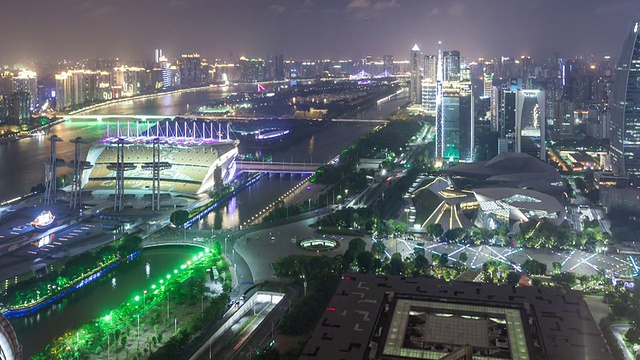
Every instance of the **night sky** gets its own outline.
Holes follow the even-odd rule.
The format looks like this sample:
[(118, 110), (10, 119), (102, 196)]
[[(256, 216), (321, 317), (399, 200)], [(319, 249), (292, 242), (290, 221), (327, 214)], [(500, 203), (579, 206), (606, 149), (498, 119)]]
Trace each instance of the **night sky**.
[(333, 0), (3, 0), (0, 10), (0, 62), (23, 61), (45, 57), (52, 59), (77, 59), (95, 57), (118, 57), (129, 60), (152, 60), (154, 48), (162, 48), (170, 58), (185, 52), (198, 52), (206, 58), (220, 57), (265, 56), (281, 53), (287, 58), (360, 58), (370, 54), (376, 56), (392, 54), (398, 59), (406, 59), (413, 44), (417, 42), (424, 53), (435, 53), (438, 40), (442, 40), (444, 50), (459, 50), (467, 57), (493, 57), (501, 55), (547, 57), (557, 52), (562, 57), (593, 54), (619, 56), (622, 44), (634, 20), (640, 17), (640, 0)]

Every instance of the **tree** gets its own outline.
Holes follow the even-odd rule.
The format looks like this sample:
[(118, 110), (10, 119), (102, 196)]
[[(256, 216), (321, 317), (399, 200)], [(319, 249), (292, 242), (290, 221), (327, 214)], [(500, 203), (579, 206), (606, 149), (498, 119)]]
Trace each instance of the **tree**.
[(351, 240), (350, 240), (348, 245), (348, 249), (352, 251), (353, 255), (357, 258), (357, 257), (361, 252), (365, 251), (366, 246), (366, 242), (363, 239), (359, 238), (355, 238)]
[(425, 232), (426, 230), (427, 234), (434, 238), (438, 238), (442, 236), (444, 234), (444, 230), (442, 226), (438, 223), (434, 224), (430, 224), (425, 227)]
[(414, 261), (414, 265), (413, 274), (411, 274), (415, 277), (427, 275), (429, 272), (429, 263), (425, 256), (420, 254), (419, 254), (415, 256)]
[(506, 278), (506, 283), (509, 285), (513, 286), (517, 286), (520, 280), (520, 275), (517, 273), (513, 271), (511, 271), (507, 273)]
[(449, 261), (449, 258), (447, 253), (443, 253), (439, 256), (438, 260), (438, 264), (443, 267), (446, 266)]
[(185, 223), (189, 220), (189, 212), (185, 210), (175, 210), (170, 216), (170, 221), (174, 226), (179, 227), (183, 227)]
[(461, 254), (459, 256), (459, 261), (464, 263), (468, 260), (468, 256), (467, 256), (466, 252), (461, 252)]
[(396, 254), (393, 254), (389, 263), (389, 275), (403, 275), (403, 274), (405, 270), (405, 266), (399, 253), (394, 253)]
[(540, 278), (532, 278), (531, 281), (531, 285), (537, 287), (538, 287), (542, 286), (542, 282)]
[(386, 248), (383, 242), (381, 241), (375, 241), (372, 243), (371, 250), (372, 254), (377, 258), (381, 259), (385, 257), (385, 252)]
[(568, 290), (572, 288), (576, 283), (576, 279), (575, 274), (574, 274), (570, 272), (564, 272), (562, 273), (556, 274), (552, 276), (553, 281), (559, 286), (566, 290)]
[(546, 275), (547, 265), (539, 261), (532, 259), (527, 259), (522, 263), (521, 267), (523, 271), (529, 275)]
[(449, 243), (454, 243), (463, 242), (463, 241), (467, 236), (467, 232), (465, 229), (461, 228), (454, 228), (456, 229), (451, 229), (445, 232), (443, 236), (444, 241), (448, 242)]
[(357, 259), (358, 271), (362, 273), (371, 273), (375, 272), (376, 268), (376, 260), (374, 256), (370, 251), (364, 251), (358, 254)]
[(120, 243), (117, 248), (117, 251), (125, 255), (131, 254), (141, 249), (142, 240), (141, 236), (133, 235), (131, 236), (126, 236), (121, 239)]
[(552, 263), (553, 269), (553, 274), (557, 274), (556, 275), (561, 273), (562, 265), (562, 264), (558, 262), (554, 262)]

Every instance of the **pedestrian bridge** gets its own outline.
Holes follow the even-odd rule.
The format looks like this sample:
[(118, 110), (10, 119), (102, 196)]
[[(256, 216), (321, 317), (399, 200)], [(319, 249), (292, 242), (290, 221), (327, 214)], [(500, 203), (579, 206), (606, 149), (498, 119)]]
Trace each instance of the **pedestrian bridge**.
[(293, 173), (297, 174), (310, 173), (314, 173), (320, 167), (327, 164), (321, 163), (313, 163), (273, 162), (250, 161), (242, 160), (236, 160), (236, 166), (237, 172), (257, 172), (280, 173)]
[(162, 246), (194, 246), (199, 247), (203, 249), (211, 249), (213, 244), (211, 239), (207, 238), (201, 241), (192, 239), (192, 234), (188, 237), (180, 239), (170, 238), (171, 239), (164, 238), (156, 239), (152, 239), (148, 237), (143, 240), (142, 245), (143, 248), (148, 248)]
[(222, 120), (227, 121), (235, 121), (258, 120), (261, 118), (249, 117), (230, 117), (210, 115), (158, 115), (138, 114), (120, 115), (102, 114), (100, 115), (60, 115), (65, 120), (96, 120), (101, 123), (104, 120), (137, 120), (142, 122), (151, 121), (174, 120), (175, 118), (197, 120), (195, 119), (218, 121)]
[(358, 123), (371, 123), (376, 124), (374, 123), (383, 124), (389, 122), (389, 120), (373, 119), (333, 119), (330, 121), (335, 122)]

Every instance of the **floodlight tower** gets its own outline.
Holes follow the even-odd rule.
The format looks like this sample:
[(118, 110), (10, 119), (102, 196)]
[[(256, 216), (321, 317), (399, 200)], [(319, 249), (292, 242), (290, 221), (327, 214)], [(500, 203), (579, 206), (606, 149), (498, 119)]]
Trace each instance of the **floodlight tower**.
[(124, 148), (125, 140), (122, 138), (117, 138), (117, 150), (116, 163), (111, 163), (107, 168), (115, 171), (115, 188), (114, 207), (114, 211), (123, 211), (124, 195), (124, 171), (132, 170), (136, 167), (132, 164), (128, 164), (124, 162)]
[(81, 204), (82, 182), (82, 173), (84, 170), (92, 168), (92, 166), (89, 162), (81, 160), (81, 144), (86, 142), (80, 137), (77, 137), (69, 142), (76, 144), (75, 145), (74, 160), (69, 165), (73, 170), (72, 188), (70, 206), (71, 209), (77, 209)]
[(64, 160), (57, 159), (56, 146), (56, 142), (62, 142), (63, 140), (56, 135), (53, 135), (49, 140), (51, 143), (51, 150), (49, 162), (45, 163), (45, 175), (44, 173), (45, 181), (45, 195), (44, 204), (47, 205), (55, 204), (56, 202), (57, 185), (56, 180), (56, 167), (63, 164)]
[(172, 166), (169, 162), (160, 162), (160, 142), (159, 138), (154, 138), (152, 145), (152, 163), (144, 163), (142, 167), (143, 169), (152, 171), (152, 211), (160, 211), (160, 171), (171, 168)]

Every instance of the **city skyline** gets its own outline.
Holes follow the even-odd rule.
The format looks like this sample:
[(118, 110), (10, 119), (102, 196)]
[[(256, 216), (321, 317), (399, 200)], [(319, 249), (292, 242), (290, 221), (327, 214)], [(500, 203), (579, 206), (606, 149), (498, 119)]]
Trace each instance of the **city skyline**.
[[(399, 59), (408, 58), (408, 50), (416, 42), (424, 53), (435, 53), (439, 39), (446, 50), (460, 50), (470, 58), (506, 55), (544, 57), (558, 55), (568, 58), (578, 55), (610, 55), (616, 58), (629, 26), (640, 11), (640, 4), (632, 0), (619, 0), (610, 5), (595, 0), (554, 2), (547, 0), (531, 3), (496, 0), (471, 1), (391, 0), (357, 0), (301, 1), (285, 0), (259, 2), (247, 0), (207, 2), (203, 0), (139, 0), (134, 3), (117, 0), (84, 2), (79, 5), (68, 0), (56, 3), (36, 0), (37, 6), (32, 3), (13, 2), (4, 6), (0, 18), (0, 32), (14, 35), (6, 38), (0, 60), (6, 63), (50, 59), (71, 59), (99, 57), (118, 57), (128, 60), (151, 60), (154, 48), (163, 48), (166, 54), (175, 57), (182, 53), (197, 51), (207, 58), (236, 58), (242, 56), (263, 56), (283, 53), (292, 58), (311, 58), (362, 57), (368, 54), (379, 56), (392, 53)], [(24, 16), (29, 16), (38, 26), (24, 27)]]

